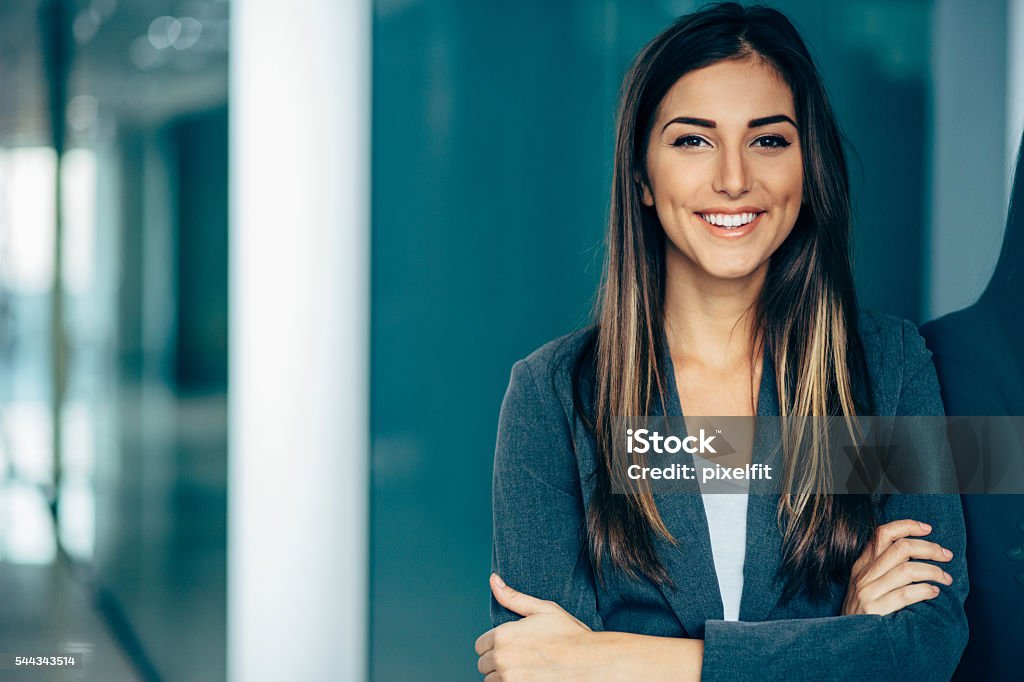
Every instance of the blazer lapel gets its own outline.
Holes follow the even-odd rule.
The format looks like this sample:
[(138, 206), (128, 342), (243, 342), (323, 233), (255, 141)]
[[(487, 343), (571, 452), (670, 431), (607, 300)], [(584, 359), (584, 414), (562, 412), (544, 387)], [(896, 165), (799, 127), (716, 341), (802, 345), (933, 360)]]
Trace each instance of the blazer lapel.
[[(751, 482), (747, 511), (746, 546), (743, 572), (744, 580), (739, 617), (741, 621), (761, 622), (765, 620), (781, 597), (784, 585), (780, 575), (782, 551), (782, 538), (777, 521), (777, 511), (780, 497), (775, 490), (776, 482), (756, 479)], [(766, 349), (764, 354), (761, 383), (758, 400), (757, 420), (752, 461), (772, 466), (772, 472), (782, 472), (780, 413), (774, 370), (770, 355)]]
[[(705, 621), (724, 619), (724, 611), (714, 563), (705, 509), (697, 481), (683, 481), (684, 493), (653, 495), (666, 526), (677, 544), (673, 545), (659, 535), (656, 540), (656, 548), (676, 587), (659, 586), (688, 635), (695, 638), (704, 637)], [(740, 620), (756, 622), (765, 620), (781, 597), (784, 586), (779, 575), (782, 552), (782, 541), (776, 518), (779, 496), (774, 490), (774, 482), (754, 479), (751, 484), (748, 500), (743, 592), (741, 597)], [(776, 381), (770, 355), (765, 349), (758, 399), (758, 419), (751, 461), (772, 466), (774, 471), (781, 472), (781, 436)], [(666, 377), (669, 392), (666, 416), (683, 416), (673, 366), (667, 344), (663, 344), (663, 356), (660, 360), (661, 370)], [(682, 462), (693, 466), (692, 455), (682, 453)], [(678, 428), (685, 431), (685, 425), (680, 418)], [(653, 410), (660, 415), (660, 406)]]
[[(705, 621), (711, 619), (722, 619), (724, 613), (715, 569), (706, 516), (697, 480), (679, 482), (686, 488), (684, 493), (654, 494), (656, 505), (669, 532), (676, 541), (675, 546), (659, 534), (656, 538), (656, 549), (674, 583), (674, 587), (659, 585), (660, 589), (688, 635), (694, 638), (703, 638)], [(666, 378), (669, 394), (666, 415), (661, 415), (660, 405), (654, 409), (658, 416), (674, 417), (682, 415), (671, 357), (666, 343), (662, 343), (663, 353), (659, 361), (661, 371)], [(685, 452), (679, 458), (683, 463), (693, 466), (693, 457)], [(685, 427), (680, 418), (678, 427), (684, 431), (676, 436), (685, 437)]]

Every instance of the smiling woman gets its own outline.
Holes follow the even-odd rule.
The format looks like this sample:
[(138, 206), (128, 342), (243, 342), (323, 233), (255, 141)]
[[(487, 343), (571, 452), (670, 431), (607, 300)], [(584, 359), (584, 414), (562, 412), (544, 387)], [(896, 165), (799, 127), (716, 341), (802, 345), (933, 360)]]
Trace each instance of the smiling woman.
[[(949, 678), (966, 644), (964, 521), (956, 495), (832, 495), (826, 449), (816, 438), (800, 446), (799, 418), (824, 415), (844, 421), (853, 434), (859, 415), (942, 415), (932, 358), (912, 323), (858, 310), (851, 269), (849, 185), (839, 132), (819, 74), (792, 23), (776, 10), (726, 3), (682, 17), (642, 49), (625, 78), (618, 121), (604, 279), (595, 324), (549, 343), (515, 364), (501, 411), (494, 465), (493, 628), (477, 639), (478, 668), (486, 680), (785, 679)], [(615, 448), (615, 419), (636, 415), (776, 417), (759, 423), (752, 447), (731, 457), (729, 464), (748, 472), (777, 466), (785, 495), (771, 494), (750, 480), (736, 493), (706, 494), (695, 480), (685, 494), (655, 495), (645, 477), (630, 479), (622, 473), (646, 464), (645, 454)], [(949, 453), (943, 436), (921, 437), (916, 455), (938, 462)]]

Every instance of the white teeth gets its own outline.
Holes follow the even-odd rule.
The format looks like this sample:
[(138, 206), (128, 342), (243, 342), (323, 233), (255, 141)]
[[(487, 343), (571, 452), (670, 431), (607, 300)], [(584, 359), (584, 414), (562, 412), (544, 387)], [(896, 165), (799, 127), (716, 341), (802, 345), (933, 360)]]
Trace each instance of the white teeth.
[(698, 214), (706, 221), (717, 226), (729, 229), (745, 225), (753, 221), (760, 213), (742, 213), (740, 214)]

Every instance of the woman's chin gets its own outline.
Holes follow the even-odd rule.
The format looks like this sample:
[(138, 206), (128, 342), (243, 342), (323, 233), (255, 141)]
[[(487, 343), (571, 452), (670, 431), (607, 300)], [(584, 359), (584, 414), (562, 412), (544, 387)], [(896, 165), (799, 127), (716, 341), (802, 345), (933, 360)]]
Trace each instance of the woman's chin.
[(716, 262), (712, 263), (704, 264), (703, 272), (708, 278), (718, 280), (742, 280), (750, 278), (754, 276), (758, 269), (758, 263), (742, 262)]
[(688, 278), (695, 278), (699, 280), (743, 280), (759, 276), (770, 255), (762, 248), (702, 248), (676, 249), (670, 241), (667, 256), (669, 269), (676, 268)]

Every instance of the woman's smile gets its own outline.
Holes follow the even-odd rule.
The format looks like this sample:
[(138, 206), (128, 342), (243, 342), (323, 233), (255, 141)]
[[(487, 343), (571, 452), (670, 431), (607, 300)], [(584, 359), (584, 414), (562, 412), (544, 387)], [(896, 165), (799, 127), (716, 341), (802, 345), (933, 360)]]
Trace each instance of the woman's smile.
[(728, 239), (734, 239), (743, 237), (751, 233), (762, 221), (765, 211), (752, 207), (745, 206), (734, 209), (722, 209), (716, 208), (704, 210), (694, 213), (713, 236)]

